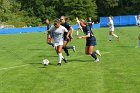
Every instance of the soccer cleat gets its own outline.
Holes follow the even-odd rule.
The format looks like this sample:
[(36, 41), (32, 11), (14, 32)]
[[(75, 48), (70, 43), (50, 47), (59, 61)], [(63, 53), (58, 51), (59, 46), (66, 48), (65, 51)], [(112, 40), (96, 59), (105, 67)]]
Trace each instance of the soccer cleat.
[(74, 48), (72, 48), (74, 52), (76, 51), (75, 46), (72, 47)]
[(96, 54), (100, 56), (101, 56), (100, 51), (98, 50), (96, 50)]
[(99, 62), (99, 61), (98, 57), (94, 62)]
[(61, 59), (66, 63), (68, 63), (66, 59), (64, 58)]
[(61, 63), (58, 63), (57, 66), (61, 66)]

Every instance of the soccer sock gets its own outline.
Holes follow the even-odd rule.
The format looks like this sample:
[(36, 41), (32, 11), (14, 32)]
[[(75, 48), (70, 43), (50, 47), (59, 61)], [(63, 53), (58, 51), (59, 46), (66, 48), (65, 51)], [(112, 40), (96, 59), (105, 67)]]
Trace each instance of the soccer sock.
[(94, 52), (90, 55), (96, 60), (97, 59), (96, 52)]
[(112, 35), (117, 38), (119, 37), (115, 34)]
[(54, 44), (49, 42), (48, 44), (53, 46), (54, 48)]
[(68, 57), (69, 55), (69, 53), (67, 48), (65, 47), (63, 47), (64, 50), (67, 55)]
[(112, 35), (109, 35), (109, 40), (112, 40)]
[(73, 49), (73, 46), (65, 46), (66, 49)]
[(62, 53), (58, 53), (58, 58), (59, 62), (57, 63), (61, 63), (62, 61), (62, 56), (63, 58)]
[(77, 31), (77, 35), (79, 35), (79, 31)]

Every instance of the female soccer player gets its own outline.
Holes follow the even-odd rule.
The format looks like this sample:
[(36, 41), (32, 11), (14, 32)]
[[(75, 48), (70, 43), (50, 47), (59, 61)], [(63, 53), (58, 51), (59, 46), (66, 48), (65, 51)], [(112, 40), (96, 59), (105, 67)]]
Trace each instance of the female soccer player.
[(119, 35), (118, 37), (115, 33), (114, 35), (114, 29), (113, 16), (109, 16), (109, 21), (108, 26), (110, 27), (109, 36), (109, 41), (113, 40), (112, 39), (112, 36), (116, 37), (118, 40), (119, 41), (120, 40)]
[(82, 28), (80, 24), (80, 22), (78, 18), (79, 17), (76, 17), (76, 21), (78, 25), (78, 28), (76, 32), (77, 37), (79, 34), (78, 29), (79, 31), (79, 29), (83, 32)]
[(99, 50), (94, 51), (94, 48), (96, 44), (96, 39), (93, 33), (85, 20), (81, 20), (80, 23), (81, 27), (82, 26), (84, 34), (86, 35), (84, 36), (80, 36), (78, 37), (79, 39), (84, 38), (86, 38), (86, 45), (85, 52), (87, 55), (91, 55), (95, 60), (94, 62), (99, 62), (99, 57), (98, 59), (96, 55), (98, 54), (100, 57), (101, 55), (99, 51)]
[[(63, 41), (63, 34), (64, 32), (68, 32), (68, 30), (64, 27), (60, 25), (60, 21), (58, 20), (57, 19), (54, 23), (54, 27), (53, 25), (48, 31), (48, 35), (50, 35), (50, 33), (53, 33), (53, 38), (52, 36), (54, 43), (55, 49), (58, 55), (59, 61), (57, 65), (61, 66), (61, 64), (62, 58), (65, 63), (67, 62), (63, 56), (62, 55)], [(66, 36), (66, 38), (70, 38), (68, 37), (69, 35), (69, 33), (67, 33)]]
[[(48, 44), (53, 46), (54, 48), (54, 44), (52, 42), (52, 33), (49, 34), (51, 35), (47, 35), (47, 42)], [(47, 26), (47, 32), (49, 30), (51, 26), (50, 21), (47, 17), (45, 21), (45, 22)]]
[[(75, 46), (68, 46), (66, 45), (70, 42), (68, 41), (71, 41), (72, 37), (73, 29), (67, 21), (66, 23), (65, 16), (61, 16), (60, 21), (61, 19), (61, 25), (65, 27), (65, 28), (69, 31), (67, 32), (64, 32), (64, 43), (63, 48), (67, 56), (69, 56), (68, 48), (69, 49), (73, 49), (74, 53), (75, 51)], [(71, 33), (69, 35), (69, 39), (66, 38), (66, 36), (68, 32), (70, 32), (68, 33)]]
[(88, 19), (88, 24), (91, 30), (92, 30), (92, 24), (94, 24), (94, 23), (91, 18), (90, 16)]
[(137, 16), (136, 25), (140, 27), (140, 14)]

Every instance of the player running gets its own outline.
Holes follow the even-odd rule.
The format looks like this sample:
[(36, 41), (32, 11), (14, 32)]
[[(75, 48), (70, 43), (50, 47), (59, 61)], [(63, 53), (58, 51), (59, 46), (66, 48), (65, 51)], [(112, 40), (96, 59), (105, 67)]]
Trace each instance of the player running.
[(109, 41), (112, 41), (112, 36), (116, 37), (118, 40), (119, 41), (120, 40), (119, 35), (118, 37), (115, 33), (114, 35), (114, 27), (113, 16), (109, 16), (109, 21), (108, 25), (110, 29), (109, 34)]
[(83, 30), (80, 24), (79, 18), (77, 17), (76, 16), (76, 21), (78, 25), (78, 28), (76, 32), (77, 37), (79, 34), (79, 30), (78, 32), (79, 28), (83, 33)]
[[(52, 33), (49, 34), (51, 35), (47, 35), (47, 43), (52, 46), (54, 47), (54, 44), (52, 42)], [(47, 17), (45, 21), (45, 22), (47, 26), (47, 32), (49, 30), (51, 26), (50, 21)]]
[[(68, 32), (68, 30), (64, 27), (60, 25), (60, 21), (58, 20), (57, 19), (54, 23), (54, 27), (53, 25), (48, 31), (48, 35), (50, 36), (50, 33), (53, 33), (53, 37), (52, 37), (54, 42), (54, 46), (56, 51), (58, 55), (59, 61), (57, 65), (60, 66), (61, 66), (61, 61), (63, 60), (66, 64), (67, 62), (63, 56), (62, 55), (63, 41), (63, 36), (64, 32)], [(69, 33), (67, 33), (66, 36), (67, 40), (69, 37), (68, 38), (69, 34)]]
[(85, 20), (81, 20), (80, 23), (81, 27), (82, 26), (84, 34), (86, 35), (84, 36), (80, 36), (78, 37), (79, 39), (84, 38), (86, 38), (86, 45), (85, 52), (87, 55), (91, 55), (95, 60), (94, 62), (99, 62), (99, 57), (98, 59), (96, 55), (98, 54), (100, 57), (101, 55), (99, 51), (99, 50), (94, 51), (94, 48), (96, 44), (96, 39), (93, 33)]
[[(69, 52), (68, 49), (73, 49), (74, 53), (75, 51), (75, 46), (68, 46), (66, 45), (70, 42), (68, 41), (71, 41), (72, 37), (73, 29), (67, 21), (66, 23), (65, 16), (61, 16), (60, 21), (61, 19), (61, 25), (63, 26), (69, 31), (67, 32), (64, 32), (64, 43), (63, 48), (67, 56), (69, 56)], [(66, 38), (67, 34), (67, 33), (70, 32), (69, 37), (69, 39)]]

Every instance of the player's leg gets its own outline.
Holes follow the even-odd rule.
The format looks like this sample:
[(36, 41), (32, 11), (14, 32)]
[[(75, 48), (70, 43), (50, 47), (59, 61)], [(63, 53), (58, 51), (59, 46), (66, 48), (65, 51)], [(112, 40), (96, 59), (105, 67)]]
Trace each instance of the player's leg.
[(120, 39), (118, 35), (114, 34), (114, 30), (113, 29), (111, 33), (112, 35), (112, 36), (116, 37), (118, 40), (119, 42)]
[(66, 49), (73, 49), (74, 53), (76, 51), (75, 46), (65, 46)]
[(67, 39), (66, 41), (65, 39), (63, 47), (64, 51), (65, 52), (67, 56), (69, 56), (69, 52), (67, 48), (66, 47), (66, 46), (68, 43)]
[(66, 41), (65, 39), (64, 43), (63, 48), (67, 56), (69, 56), (69, 52), (68, 49), (73, 49), (74, 53), (75, 51), (75, 46), (67, 46), (67, 45), (69, 41), (68, 40)]
[(97, 61), (98, 63), (99, 60), (96, 55), (96, 54), (95, 50), (93, 53), (94, 46), (86, 46), (85, 51), (85, 52), (87, 55), (91, 55), (95, 60), (95, 63)]
[(62, 55), (62, 49), (63, 45), (59, 45), (55, 47), (55, 49), (58, 55), (58, 64), (57, 65), (61, 66), (62, 59), (64, 58)]
[(109, 31), (109, 41), (112, 41), (112, 31)]
[(78, 37), (79, 34), (79, 30), (78, 32), (79, 29), (76, 30), (76, 34)]

